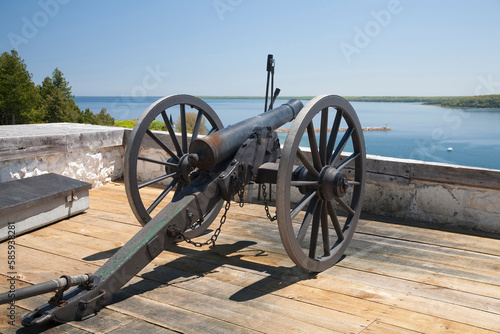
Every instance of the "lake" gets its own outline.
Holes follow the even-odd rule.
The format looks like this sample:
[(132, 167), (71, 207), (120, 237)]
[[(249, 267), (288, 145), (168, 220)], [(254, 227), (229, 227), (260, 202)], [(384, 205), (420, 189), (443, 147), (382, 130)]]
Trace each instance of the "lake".
[[(391, 127), (391, 131), (364, 131), (367, 153), (371, 154), (391, 157), (448, 163), (469, 166), (500, 169), (500, 109), (458, 109), (410, 103), (360, 102), (351, 102), (363, 127)], [(157, 97), (76, 97), (74, 100), (81, 109), (89, 108), (95, 113), (104, 108), (116, 120), (137, 119), (148, 106), (159, 98)], [(262, 113), (264, 108), (264, 100), (240, 99), (204, 99), (216, 111), (225, 126), (238, 122), (246, 118)], [(285, 102), (285, 100), (277, 100), (275, 107)], [(283, 144), (286, 134), (280, 134), (280, 138)], [(453, 151), (448, 151), (447, 147), (452, 147)], [(303, 100), (304, 105), (309, 101)]]

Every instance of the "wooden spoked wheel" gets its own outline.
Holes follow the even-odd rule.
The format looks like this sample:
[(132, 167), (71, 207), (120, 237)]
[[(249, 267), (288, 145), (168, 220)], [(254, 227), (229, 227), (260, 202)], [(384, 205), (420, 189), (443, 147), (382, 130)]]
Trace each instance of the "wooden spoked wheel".
[(320, 272), (334, 265), (342, 256), (354, 233), (360, 214), (363, 200), (366, 175), (366, 156), (364, 140), (361, 125), (353, 108), (345, 99), (334, 95), (323, 95), (312, 99), (301, 111), (294, 122), (285, 141), (280, 160), (277, 179), (276, 205), (279, 230), (282, 241), (288, 255), (298, 266), (313, 272)]
[[(201, 99), (188, 95), (173, 95), (157, 100), (140, 116), (129, 138), (125, 154), (124, 179), (129, 203), (138, 221), (143, 225), (147, 223), (187, 185), (199, 176), (199, 170), (191, 167), (187, 160), (188, 150), (190, 142), (199, 136), (222, 129), (223, 125), (219, 118), (210, 106)], [(214, 220), (223, 204), (222, 200), (200, 220), (184, 233), (187, 237), (192, 238), (201, 234)], [(162, 188), (160, 196), (157, 189), (152, 192), (152, 188)]]

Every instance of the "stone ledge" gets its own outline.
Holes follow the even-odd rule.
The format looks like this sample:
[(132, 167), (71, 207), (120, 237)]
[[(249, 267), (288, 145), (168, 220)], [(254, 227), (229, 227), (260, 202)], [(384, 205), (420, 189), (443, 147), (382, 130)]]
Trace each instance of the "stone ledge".
[(400, 184), (408, 184), (413, 181), (426, 181), (438, 183), (450, 184), (500, 190), (500, 170), (464, 166), (442, 163), (435, 163), (416, 160), (392, 158), (373, 155), (367, 155), (367, 163), (368, 179), (373, 181), (384, 182), (394, 182)]
[(93, 150), (97, 149), (123, 145), (124, 130), (123, 128), (74, 123), (49, 123), (47, 124), (36, 124), (0, 126), (0, 161), (12, 160), (64, 153), (83, 150)]
[[(379, 216), (416, 221), (434, 224), (449, 225), (495, 233), (500, 233), (500, 170), (488, 169), (404, 159), (393, 158), (371, 155), (367, 155), (367, 177), (363, 209), (363, 213)], [(354, 171), (347, 167), (343, 170), (349, 174)], [(310, 154), (308, 148), (302, 148), (303, 153)]]
[(0, 126), (0, 183), (50, 173), (54, 173), (90, 183), (96, 187), (119, 177), (123, 174), (124, 136), (125, 129), (123, 128), (72, 123), (50, 123), (7, 126)]

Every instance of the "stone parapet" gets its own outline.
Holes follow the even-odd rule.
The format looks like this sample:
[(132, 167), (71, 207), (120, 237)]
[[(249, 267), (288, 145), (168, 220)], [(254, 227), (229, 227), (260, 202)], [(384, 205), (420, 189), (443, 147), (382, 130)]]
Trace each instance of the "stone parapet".
[(2, 182), (50, 173), (54, 173), (91, 183), (93, 187), (97, 187), (113, 179), (120, 177), (123, 173), (123, 165), (124, 147), (123, 143), (124, 129), (122, 128), (70, 123), (52, 123), (50, 124), (39, 124), (0, 126), (0, 181)]
[(487, 169), (403, 159), (399, 159), (376, 156), (368, 156), (367, 165), (368, 176), (363, 211), (370, 214), (418, 221), (437, 224), (453, 225), (490, 232), (500, 233), (500, 170)]
[[(367, 155), (367, 177), (363, 207), (363, 214), (435, 224), (449, 225), (495, 233), (500, 233), (500, 170), (470, 167), (439, 163), (435, 163), (406, 159), (391, 158), (372, 155)], [(253, 189), (247, 192), (251, 198), (258, 198), (260, 193), (256, 184)], [(303, 196), (298, 192), (291, 192), (292, 200), (300, 200)], [(271, 184), (271, 199), (275, 199), (275, 187)], [(306, 155), (310, 154), (308, 148), (301, 148)], [(348, 168), (343, 169), (348, 175), (353, 172)]]

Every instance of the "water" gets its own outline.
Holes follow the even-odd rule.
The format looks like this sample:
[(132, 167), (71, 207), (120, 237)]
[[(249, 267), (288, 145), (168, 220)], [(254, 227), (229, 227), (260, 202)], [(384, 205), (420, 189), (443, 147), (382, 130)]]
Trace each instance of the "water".
[[(357, 102), (352, 103), (363, 127), (391, 127), (391, 131), (364, 131), (367, 153), (371, 154), (391, 157), (448, 163), (469, 166), (500, 169), (500, 109), (462, 109), (444, 108), (413, 103)], [(159, 97), (132, 98), (128, 97), (78, 97), (74, 100), (81, 109), (89, 108), (96, 113), (105, 108), (116, 120), (137, 119), (150, 104), (156, 101)], [(206, 99), (205, 101), (214, 109), (226, 126), (263, 112), (264, 100), (234, 99)], [(287, 134), (280, 134), (280, 138), (283, 143)], [(278, 100), (274, 105), (280, 105), (286, 101)], [(454, 151), (448, 151), (447, 147), (452, 147)], [(305, 104), (309, 101), (301, 101)]]

